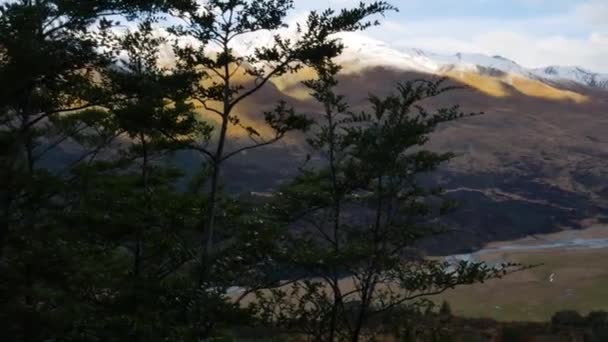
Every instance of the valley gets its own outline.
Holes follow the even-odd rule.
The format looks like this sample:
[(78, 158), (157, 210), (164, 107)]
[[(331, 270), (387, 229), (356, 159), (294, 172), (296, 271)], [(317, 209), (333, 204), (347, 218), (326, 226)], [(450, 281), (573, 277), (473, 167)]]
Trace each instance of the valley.
[(437, 303), (445, 300), (450, 303), (456, 315), (471, 318), (490, 318), (505, 322), (518, 321), (531, 321), (542, 322), (549, 321), (556, 311), (575, 310), (582, 314), (608, 308), (608, 280), (608, 226), (593, 226), (586, 229), (574, 231), (570, 230), (548, 235), (537, 235), (514, 241), (490, 243), (483, 249), (471, 254), (448, 257), (449, 260), (464, 260), (485, 261), (491, 264), (509, 261), (538, 266), (497, 280), (492, 280), (485, 283), (450, 290), (434, 299)]

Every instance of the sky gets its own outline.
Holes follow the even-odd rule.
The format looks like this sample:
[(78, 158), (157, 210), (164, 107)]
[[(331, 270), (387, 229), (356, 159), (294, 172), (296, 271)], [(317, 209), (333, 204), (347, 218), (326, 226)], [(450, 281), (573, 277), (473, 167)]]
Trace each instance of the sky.
[[(400, 9), (398, 13), (392, 12), (381, 19), (382, 25), (360, 33), (368, 38), (379, 40), (394, 49), (416, 48), (444, 54), (465, 53), (480, 53), (492, 56), (499, 55), (510, 59), (525, 67), (534, 68), (552, 65), (579, 66), (595, 72), (608, 73), (608, 0), (385, 0)], [(311, 10), (322, 10), (330, 7), (335, 9), (357, 6), (361, 0), (294, 0), (296, 9), (290, 14), (291, 21), (299, 21)]]
[[(381, 21), (382, 25), (360, 34), (382, 41), (397, 50), (410, 47), (428, 50), (432, 52), (453, 54), (459, 52), (498, 55), (511, 59), (526, 67), (542, 67), (550, 65), (579, 66), (597, 72), (608, 73), (608, 0), (387, 0), (399, 9), (399, 13), (390, 13)], [(360, 0), (295, 0), (296, 9), (293, 15), (297, 17), (313, 9), (352, 7), (358, 4)]]

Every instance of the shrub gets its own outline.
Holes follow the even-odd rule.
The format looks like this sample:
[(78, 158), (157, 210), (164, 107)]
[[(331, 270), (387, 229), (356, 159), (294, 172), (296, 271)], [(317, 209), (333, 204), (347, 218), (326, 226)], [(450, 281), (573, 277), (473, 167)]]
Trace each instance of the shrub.
[(556, 312), (553, 316), (551, 321), (552, 325), (559, 326), (581, 326), (585, 324), (585, 318), (581, 314), (576, 311), (572, 310), (562, 311)]
[(450, 317), (452, 316), (452, 312), (450, 304), (446, 301), (443, 301), (441, 306), (440, 308), (439, 315), (442, 317)]
[(587, 325), (588, 325), (595, 328), (596, 327), (608, 327), (608, 312), (604, 311), (592, 311), (587, 315), (586, 320)]

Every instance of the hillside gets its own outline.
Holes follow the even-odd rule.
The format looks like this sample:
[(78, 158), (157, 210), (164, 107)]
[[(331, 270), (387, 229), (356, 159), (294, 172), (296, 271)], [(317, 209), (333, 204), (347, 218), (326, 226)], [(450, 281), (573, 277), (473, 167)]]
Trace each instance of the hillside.
[[(521, 237), (529, 234), (546, 233), (565, 228), (577, 228), (582, 220), (597, 217), (605, 217), (608, 213), (608, 187), (605, 181), (608, 171), (608, 141), (603, 137), (608, 128), (608, 92), (598, 88), (569, 83), (558, 84), (522, 77), (515, 81), (501, 73), (472, 72), (447, 75), (453, 84), (467, 87), (447, 94), (426, 105), (433, 106), (460, 104), (464, 112), (484, 112), (484, 115), (464, 119), (443, 126), (435, 135), (431, 148), (441, 151), (453, 151), (460, 155), (433, 177), (433, 181), (442, 183), (453, 197), (462, 201), (462, 208), (449, 219), (466, 231), (440, 241), (429, 242), (427, 247), (441, 253), (456, 253), (481, 246), (483, 242)], [(274, 188), (290, 175), (294, 174), (309, 152), (302, 136), (292, 135), (286, 142), (238, 157), (228, 173), (247, 185), (255, 177), (257, 190), (262, 191)], [(341, 78), (340, 92), (348, 96), (355, 110), (363, 107), (370, 92), (380, 95), (390, 93), (399, 81), (437, 76), (390, 67), (372, 67), (354, 71), (347, 67)], [(305, 73), (277, 81), (237, 109), (247, 116), (254, 126), (261, 124), (260, 114), (279, 99), (285, 99), (299, 111), (315, 115), (320, 110), (298, 81), (308, 77)], [(270, 175), (265, 179), (258, 179), (261, 170)], [(245, 169), (240, 166), (250, 163), (254, 166)]]

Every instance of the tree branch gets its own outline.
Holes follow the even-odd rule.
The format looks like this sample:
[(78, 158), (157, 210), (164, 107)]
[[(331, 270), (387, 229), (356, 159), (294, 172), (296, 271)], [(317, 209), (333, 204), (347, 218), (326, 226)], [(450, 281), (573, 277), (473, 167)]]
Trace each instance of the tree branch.
[(288, 65), (291, 61), (291, 59), (287, 59), (287, 60), (283, 62), (277, 67), (270, 72), (267, 76), (263, 77), (261, 81), (252, 88), (238, 97), (230, 103), (229, 107), (229, 112), (240, 102), (256, 92), (261, 88), (274, 76), (284, 67)]
[(269, 140), (261, 142), (256, 144), (243, 147), (235, 150), (226, 154), (222, 157), (221, 161), (224, 161), (244, 151), (250, 150), (253, 149), (272, 144), (278, 141), (282, 138), (283, 138), (284, 134), (278, 134), (273, 138)]
[(164, 130), (159, 128), (158, 127), (158, 131), (166, 137), (173, 141), (174, 142), (182, 145), (190, 149), (195, 150), (203, 154), (209, 158), (209, 160), (214, 160), (214, 157), (212, 153), (204, 148), (193, 144), (182, 141), (173, 136)]
[(38, 117), (31, 121), (28, 121), (25, 125), (21, 127), (21, 131), (24, 132), (39, 122), (48, 117), (54, 114), (64, 113), (68, 112), (81, 110), (89, 108), (97, 105), (99, 104), (88, 104), (80, 106), (71, 108), (56, 109), (56, 110), (40, 113)]
[(204, 109), (216, 114), (220, 116), (221, 117), (223, 117), (223, 113), (220, 111), (216, 109), (212, 108), (207, 105), (207, 101), (209, 100), (205, 100), (199, 97), (194, 97), (194, 99), (200, 102)]

